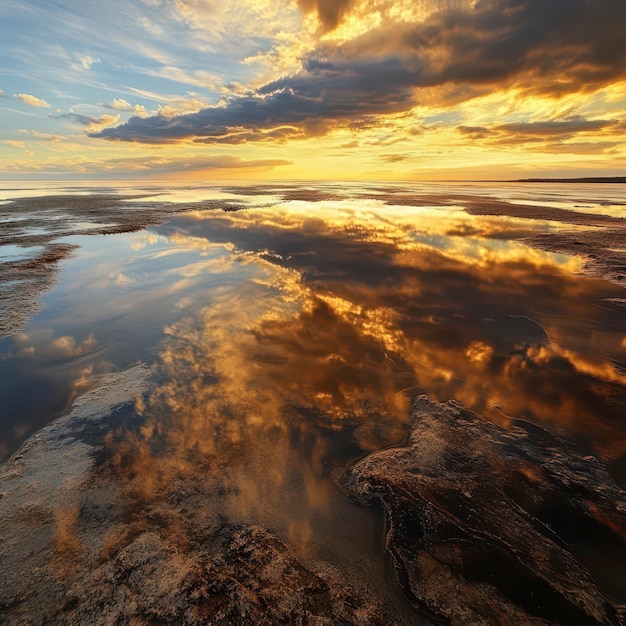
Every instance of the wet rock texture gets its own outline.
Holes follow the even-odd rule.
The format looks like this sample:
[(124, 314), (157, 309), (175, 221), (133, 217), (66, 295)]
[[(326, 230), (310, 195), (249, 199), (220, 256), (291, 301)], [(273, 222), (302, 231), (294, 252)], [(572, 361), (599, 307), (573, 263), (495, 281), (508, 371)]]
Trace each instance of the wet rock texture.
[(265, 529), (255, 526), (239, 527), (226, 525), (202, 545), (184, 551), (154, 531), (146, 531), (127, 544), (111, 559), (89, 573), (89, 580), (78, 578), (65, 594), (63, 603), (57, 606), (54, 615), (54, 623), (71, 624), (146, 624), (165, 623), (188, 624), (320, 624), (385, 624), (382, 613), (367, 600), (354, 594), (330, 569), (315, 574), (304, 567), (285, 544)]
[(528, 623), (623, 624), (624, 606), (613, 599), (624, 593), (623, 572), (626, 554), (626, 494), (613, 482), (598, 460), (578, 454), (571, 446), (538, 427), (517, 421), (508, 431), (488, 423), (454, 402), (439, 404), (421, 395), (413, 404), (415, 426), (407, 447), (374, 453), (358, 463), (345, 477), (345, 489), (363, 505), (383, 505), (387, 519), (386, 545), (391, 554), (399, 583), (416, 607), (428, 609), (435, 622), (458, 624), (523, 624)]
[(0, 625), (86, 624), (93, 625), (126, 624), (248, 625), (257, 624), (373, 625), (415, 623), (396, 618), (394, 607), (385, 607), (376, 590), (358, 580), (351, 581), (338, 566), (322, 559), (306, 563), (272, 531), (253, 523), (228, 521), (221, 512), (220, 500), (224, 495), (223, 468), (213, 459), (199, 459), (193, 475), (170, 476), (168, 482), (150, 488), (150, 474), (120, 477), (119, 471), (124, 462), (114, 444), (108, 449), (101, 444), (112, 425), (137, 422), (133, 399), (145, 392), (149, 371), (140, 365), (125, 372), (111, 375), (98, 387), (77, 400), (72, 411), (30, 438), (12, 458), (0, 466), (0, 607)]

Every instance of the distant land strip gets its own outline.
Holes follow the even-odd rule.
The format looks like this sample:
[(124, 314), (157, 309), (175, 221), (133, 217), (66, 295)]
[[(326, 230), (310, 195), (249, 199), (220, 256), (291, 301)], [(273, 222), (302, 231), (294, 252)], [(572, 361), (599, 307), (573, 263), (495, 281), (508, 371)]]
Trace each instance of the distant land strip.
[(596, 177), (574, 178), (536, 178), (520, 179), (511, 181), (509, 182), (532, 183), (626, 183), (626, 176), (620, 176), (616, 177)]

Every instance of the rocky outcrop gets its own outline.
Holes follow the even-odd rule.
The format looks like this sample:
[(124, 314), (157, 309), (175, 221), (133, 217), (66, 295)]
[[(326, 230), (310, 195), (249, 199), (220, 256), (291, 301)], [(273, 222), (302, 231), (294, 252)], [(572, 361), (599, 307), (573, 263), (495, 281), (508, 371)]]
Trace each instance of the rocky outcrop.
[(595, 458), (582, 456), (568, 443), (531, 424), (516, 421), (508, 431), (487, 422), (456, 403), (439, 404), (421, 395), (413, 404), (414, 427), (407, 447), (382, 451), (366, 457), (345, 475), (344, 487), (360, 504), (383, 506), (387, 520), (386, 546), (391, 554), (399, 584), (416, 607), (428, 609), (436, 622), (459, 624), (528, 623), (621, 624), (620, 606), (608, 596), (623, 594), (624, 581), (617, 583), (626, 560), (626, 496)]
[[(626, 542), (626, 495), (597, 459), (582, 454), (571, 444), (530, 423), (517, 422), (505, 431), (455, 403), (439, 404), (421, 395), (413, 404), (414, 427), (408, 445), (371, 454), (343, 473), (342, 486), (362, 505), (383, 507), (387, 520), (386, 542), (400, 587), (417, 612), (390, 599), (365, 576), (349, 575), (338, 561), (304, 557), (271, 527), (226, 518), (220, 499), (225, 497), (224, 466), (214, 457), (196, 458), (193, 474), (184, 473), (147, 488), (155, 466), (141, 473), (137, 464), (128, 467), (120, 445), (102, 446), (103, 436), (118, 422), (134, 428), (141, 422), (132, 400), (146, 389), (148, 370), (140, 367), (110, 377), (78, 401), (70, 414), (37, 433), (0, 470), (0, 578), (0, 621), (4, 624), (158, 624), (419, 624), (425, 612), (433, 622), (460, 624), (620, 624), (624, 617)], [(142, 457), (138, 440), (130, 439), (132, 455)]]
[(191, 550), (181, 550), (154, 531), (144, 532), (128, 544), (116, 555), (76, 580), (54, 612), (54, 623), (115, 624), (119, 623), (150, 624), (158, 623), (231, 625), (236, 624), (315, 624), (324, 625), (345, 624), (384, 625), (386, 621), (374, 602), (357, 594), (339, 580), (337, 574), (329, 570), (314, 573), (303, 566), (285, 544), (268, 531), (257, 526), (234, 526), (226, 525), (206, 543)]

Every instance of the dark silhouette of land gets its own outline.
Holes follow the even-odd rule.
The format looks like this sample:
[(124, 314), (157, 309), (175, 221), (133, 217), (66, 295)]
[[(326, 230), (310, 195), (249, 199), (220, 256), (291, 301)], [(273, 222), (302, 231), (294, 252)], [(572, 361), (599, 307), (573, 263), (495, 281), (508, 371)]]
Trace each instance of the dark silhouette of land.
[(615, 177), (594, 177), (572, 178), (537, 178), (519, 179), (510, 182), (546, 183), (626, 183), (626, 176), (619, 176)]

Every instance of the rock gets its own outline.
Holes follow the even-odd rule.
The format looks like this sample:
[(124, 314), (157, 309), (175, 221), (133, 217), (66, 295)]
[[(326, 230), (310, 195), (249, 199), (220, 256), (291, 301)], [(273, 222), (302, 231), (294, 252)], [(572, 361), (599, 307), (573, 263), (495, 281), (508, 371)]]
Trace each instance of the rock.
[(198, 623), (233, 624), (341, 624), (387, 624), (384, 614), (372, 599), (361, 596), (339, 579), (338, 574), (328, 567), (316, 573), (306, 569), (294, 556), (287, 546), (268, 531), (257, 526), (245, 526), (241, 528), (230, 528), (222, 532), (222, 547), (215, 558), (202, 570), (203, 583), (194, 585), (194, 597), (205, 599), (198, 606), (198, 613), (207, 619)]
[(103, 558), (99, 564), (73, 572), (72, 581), (54, 605), (45, 607), (34, 621), (32, 612), (13, 621), (9, 613), (7, 623), (37, 623), (74, 624), (143, 624), (170, 623), (190, 625), (285, 624), (315, 624), (331, 626), (335, 624), (382, 625), (388, 623), (376, 602), (357, 593), (339, 579), (338, 575), (329, 568), (315, 574), (303, 566), (284, 543), (267, 530), (253, 525), (236, 526), (226, 525), (204, 544), (183, 550), (153, 529), (136, 536), (112, 558)]
[[(596, 459), (577, 453), (573, 446), (534, 425), (517, 421), (508, 431), (487, 422), (453, 401), (443, 405), (420, 395), (413, 403), (414, 428), (407, 447), (372, 453), (346, 473), (342, 486), (363, 505), (383, 505), (387, 521), (386, 546), (392, 557), (398, 582), (416, 607), (429, 610), (435, 620), (453, 624), (534, 623), (554, 622), (566, 624), (620, 624), (620, 607), (591, 576), (586, 563), (596, 579), (606, 578), (608, 586), (626, 562), (626, 496)], [(588, 554), (598, 550), (596, 567)], [(615, 595), (625, 590), (614, 585)]]

